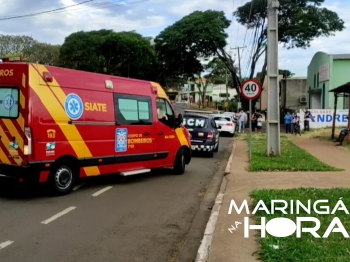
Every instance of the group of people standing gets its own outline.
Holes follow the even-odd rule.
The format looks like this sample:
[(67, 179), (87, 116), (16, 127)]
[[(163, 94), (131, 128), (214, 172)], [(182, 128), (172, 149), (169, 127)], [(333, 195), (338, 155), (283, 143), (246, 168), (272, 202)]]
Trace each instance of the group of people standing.
[[(286, 133), (297, 134), (301, 135), (300, 122), (300, 115), (297, 109), (293, 114), (290, 114), (290, 112), (287, 112), (285, 116), (284, 115)], [(310, 116), (310, 111), (306, 108), (304, 111), (304, 131), (309, 131), (309, 124)]]
[[(263, 115), (258, 112), (254, 112), (251, 117), (252, 127), (252, 131), (255, 132), (255, 131), (260, 132), (262, 131), (262, 124), (263, 120), (262, 116)], [(245, 131), (245, 127), (248, 120), (248, 116), (247, 113), (242, 110), (240, 110), (240, 111), (235, 117), (236, 122), (240, 123), (239, 124), (239, 128), (238, 132), (240, 133), (244, 133)]]

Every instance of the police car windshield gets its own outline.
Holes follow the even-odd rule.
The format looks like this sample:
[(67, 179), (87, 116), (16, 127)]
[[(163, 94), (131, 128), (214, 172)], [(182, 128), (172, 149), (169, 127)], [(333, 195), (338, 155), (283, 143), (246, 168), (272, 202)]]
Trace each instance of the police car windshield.
[(189, 117), (184, 117), (183, 121), (183, 125), (187, 128), (208, 128), (208, 119), (206, 118), (191, 116), (187, 116)]

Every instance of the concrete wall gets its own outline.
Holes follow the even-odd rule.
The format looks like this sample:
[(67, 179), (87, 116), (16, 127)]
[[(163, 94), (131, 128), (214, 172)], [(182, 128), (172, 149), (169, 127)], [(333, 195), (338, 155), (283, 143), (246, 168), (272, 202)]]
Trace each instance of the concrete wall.
[[(262, 90), (263, 88), (260, 98), (260, 104), (259, 108), (262, 110), (265, 110), (267, 107), (267, 98), (268, 82), (268, 78), (269, 77), (265, 76), (264, 82), (262, 86)], [(280, 82), (283, 77), (283, 75), (279, 75), (279, 80)]]
[(281, 93), (281, 107), (284, 108), (297, 109), (301, 109), (307, 107), (307, 104), (303, 103), (300, 103), (300, 98), (303, 97), (307, 98), (307, 78), (305, 77), (299, 77), (297, 78), (293, 78), (283, 79), (280, 81)]

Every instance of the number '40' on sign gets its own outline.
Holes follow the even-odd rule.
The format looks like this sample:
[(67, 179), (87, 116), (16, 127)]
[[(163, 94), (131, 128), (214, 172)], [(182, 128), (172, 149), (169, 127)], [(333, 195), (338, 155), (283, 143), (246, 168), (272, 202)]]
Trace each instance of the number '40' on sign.
[(245, 91), (249, 93), (250, 92), (254, 92), (254, 94), (257, 90), (258, 89), (256, 84), (247, 84), (245, 87)]

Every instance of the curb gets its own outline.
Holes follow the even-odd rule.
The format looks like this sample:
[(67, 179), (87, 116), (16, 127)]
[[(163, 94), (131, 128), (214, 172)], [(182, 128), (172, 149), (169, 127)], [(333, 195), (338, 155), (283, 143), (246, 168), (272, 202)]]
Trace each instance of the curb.
[(234, 154), (235, 150), (235, 145), (233, 142), (232, 150), (224, 172), (224, 176), (217, 196), (208, 221), (206, 227), (203, 238), (202, 238), (200, 247), (197, 252), (197, 256), (194, 262), (205, 262), (208, 260), (214, 232), (215, 230), (219, 215), (221, 206), (222, 206), (225, 192), (228, 181), (225, 175), (229, 174), (232, 164)]

